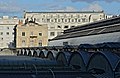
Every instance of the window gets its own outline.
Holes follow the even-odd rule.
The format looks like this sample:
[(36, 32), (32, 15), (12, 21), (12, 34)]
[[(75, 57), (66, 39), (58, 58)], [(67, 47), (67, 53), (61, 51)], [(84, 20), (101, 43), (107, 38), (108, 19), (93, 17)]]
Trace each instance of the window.
[(42, 16), (45, 17), (45, 15)]
[(3, 35), (3, 32), (0, 32), (0, 35)]
[(64, 26), (64, 28), (68, 28), (68, 26)]
[(70, 18), (68, 19), (69, 21), (70, 23)]
[(25, 44), (25, 40), (22, 40), (22, 46), (23, 46), (27, 45)]
[(14, 32), (12, 32), (12, 35), (14, 35)]
[(30, 46), (33, 47), (34, 45), (34, 40), (30, 40)]
[(6, 35), (9, 35), (9, 32), (6, 32)]
[(42, 40), (39, 40), (38, 46), (42, 46)]
[(71, 19), (73, 16), (74, 15), (71, 15)]
[(0, 40), (3, 40), (3, 38), (0, 38)]
[(55, 22), (57, 22), (57, 19), (55, 19)]
[(77, 22), (77, 18), (76, 17), (75, 22)]
[(47, 22), (50, 22), (50, 19), (47, 19)]
[(57, 28), (61, 28), (62, 27), (58, 25)]
[(71, 26), (71, 28), (75, 27), (76, 26)]
[(52, 20), (51, 18), (51, 22), (54, 22), (53, 18)]
[(50, 32), (50, 36), (55, 36), (55, 32)]
[(22, 32), (22, 36), (25, 36), (25, 32)]
[(86, 22), (86, 19), (84, 18), (83, 17), (82, 22)]
[(79, 20), (78, 18), (78, 22), (81, 22), (80, 18)]
[(68, 42), (63, 42), (63, 45), (68, 45)]
[(39, 36), (42, 36), (42, 33), (40, 31)]
[(72, 22), (74, 22), (74, 19), (72, 19)]
[(65, 22), (67, 22), (67, 19), (65, 19)]
[(60, 22), (60, 19), (58, 19), (58, 22)]

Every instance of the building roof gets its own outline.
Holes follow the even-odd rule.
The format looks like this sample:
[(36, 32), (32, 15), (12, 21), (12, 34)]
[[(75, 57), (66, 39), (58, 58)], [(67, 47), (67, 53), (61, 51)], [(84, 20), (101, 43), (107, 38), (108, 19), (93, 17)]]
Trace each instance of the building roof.
[[(69, 65), (71, 60), (75, 55), (79, 54), (79, 55), (83, 61), (83, 62), (85, 65), (86, 67), (90, 58), (90, 53), (85, 51), (81, 51), (79, 52), (74, 52), (71, 56), (69, 60)], [(78, 57), (76, 57), (76, 59), (75, 60), (79, 62), (78, 58), (77, 60)]]
[(28, 65), (26, 64), (31, 65), (33, 64), (38, 65), (50, 65), (48, 64), (52, 65), (56, 65), (57, 63), (58, 62), (48, 60), (46, 59), (37, 58), (33, 57), (23, 56), (0, 56), (0, 65), (5, 65), (3, 64), (7, 65), (5, 64), (10, 65), (19, 65), (20, 63), (20, 65), (24, 64)]
[(108, 49), (115, 48), (120, 48), (120, 42), (104, 42), (106, 43), (101, 43), (95, 44), (95, 48), (110, 48)]
[[(113, 53), (108, 51), (103, 51), (101, 52), (97, 52), (92, 55), (89, 61), (88, 65), (88, 67), (90, 62), (93, 58), (94, 59), (96, 58), (93, 56), (99, 55), (97, 56), (102, 55), (105, 57), (103, 59), (107, 60), (109, 63), (113, 71), (116, 69), (118, 62), (119, 64), (120, 58), (120, 57)], [(96, 59), (96, 61), (97, 61), (97, 60)], [(96, 62), (95, 61), (95, 63), (96, 63)], [(93, 64), (93, 66), (94, 66), (94, 65)]]
[(45, 12), (40, 11), (42, 12), (33, 12), (35, 11), (27, 12), (27, 11), (24, 13), (103, 13), (105, 11), (53, 11), (49, 12), (51, 11), (45, 11), (47, 12), (43, 11)]
[(119, 24), (120, 22), (120, 16), (118, 16), (113, 18), (107, 19), (106, 19), (94, 22), (87, 24), (82, 25), (68, 29), (63, 32), (66, 33), (67, 33), (79, 31), (83, 30), (88, 29), (94, 28), (108, 26), (106, 25)]
[[(70, 38), (80, 37), (87, 36), (96, 35), (108, 33), (119, 32), (120, 30), (120, 22), (119, 24), (120, 20), (119, 21), (120, 17), (118, 17), (118, 19), (113, 20), (115, 21), (109, 21), (107, 25), (105, 25), (103, 24), (103, 27), (98, 27), (102, 25), (102, 23), (99, 22), (99, 25), (95, 24), (93, 26), (92, 25), (88, 25), (90, 24), (83, 26), (85, 27), (76, 27), (72, 29), (72, 28), (65, 31), (66, 32), (62, 35), (60, 35), (52, 39), (53, 40), (65, 39)], [(110, 22), (113, 22), (111, 25)], [(93, 27), (91, 28), (90, 29), (91, 26)]]

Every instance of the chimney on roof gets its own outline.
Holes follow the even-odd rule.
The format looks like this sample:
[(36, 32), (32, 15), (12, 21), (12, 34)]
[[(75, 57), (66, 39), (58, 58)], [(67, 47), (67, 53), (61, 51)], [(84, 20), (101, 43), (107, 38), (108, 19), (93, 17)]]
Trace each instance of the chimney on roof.
[(23, 20), (19, 20), (19, 23), (17, 24), (22, 25), (23, 24)]

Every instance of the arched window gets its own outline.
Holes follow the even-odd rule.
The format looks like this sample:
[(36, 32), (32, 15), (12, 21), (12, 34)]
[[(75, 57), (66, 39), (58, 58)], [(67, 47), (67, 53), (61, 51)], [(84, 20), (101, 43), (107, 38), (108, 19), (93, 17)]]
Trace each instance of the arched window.
[(25, 40), (22, 40), (22, 46), (24, 47), (26, 44)]

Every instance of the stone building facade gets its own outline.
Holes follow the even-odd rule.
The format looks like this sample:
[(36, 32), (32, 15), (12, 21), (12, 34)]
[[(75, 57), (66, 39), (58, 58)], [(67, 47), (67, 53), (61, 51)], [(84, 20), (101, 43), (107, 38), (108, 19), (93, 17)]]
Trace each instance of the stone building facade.
[(94, 11), (85, 11), (83, 12), (25, 12), (24, 17), (24, 19), (28, 19), (29, 20), (33, 19), (36, 20), (37, 23), (42, 24), (47, 24), (48, 26), (48, 39), (51, 39), (57, 36), (57, 35), (61, 35), (62, 34), (64, 30), (77, 26), (79, 26), (83, 24), (86, 24), (92, 22), (98, 21), (104, 19), (106, 19), (106, 16), (104, 12), (102, 11), (96, 11), (98, 12)]
[(14, 48), (15, 47), (14, 38), (15, 34), (14, 36), (14, 30), (13, 30), (15, 25), (18, 24), (19, 20), (17, 17), (14, 17), (4, 16), (0, 18), (0, 48)]
[(34, 22), (34, 21), (30, 21), (24, 24), (21, 24), (17, 25), (16, 30), (16, 48), (25, 47), (36, 47), (43, 46), (47, 46), (48, 40), (48, 28), (46, 24), (40, 24)]

